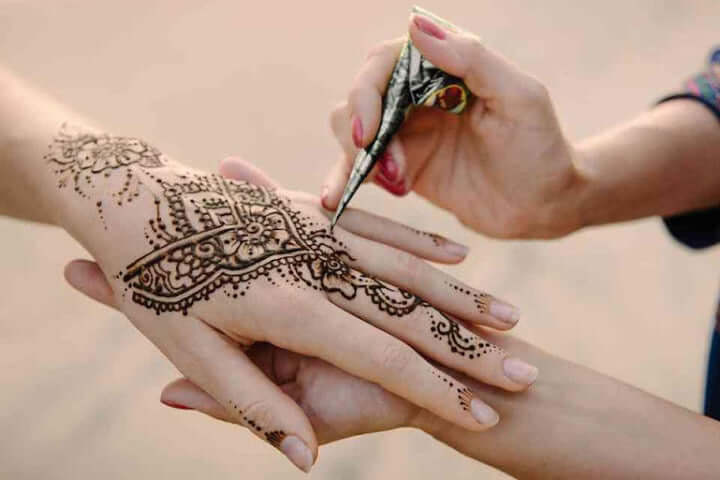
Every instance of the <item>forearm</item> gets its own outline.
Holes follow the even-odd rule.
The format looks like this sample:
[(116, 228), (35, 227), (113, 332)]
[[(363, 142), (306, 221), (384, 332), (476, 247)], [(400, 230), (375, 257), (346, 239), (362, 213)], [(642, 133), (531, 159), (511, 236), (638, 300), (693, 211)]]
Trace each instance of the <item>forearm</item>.
[(577, 147), (577, 160), (578, 180), (571, 201), (581, 223), (578, 227), (623, 221), (647, 216), (664, 215), (720, 204), (720, 124), (708, 109), (697, 102), (689, 100), (674, 100), (660, 105), (627, 124), (580, 143)]
[(478, 434), (455, 428), (426, 415), (418, 419), (419, 426), (439, 440), (467, 455), (521, 478), (710, 478), (720, 470), (720, 458), (715, 451), (720, 439), (720, 424), (593, 371), (547, 354), (531, 346), (512, 344), (516, 352), (519, 347), (523, 355), (540, 367), (542, 374), (530, 390), (522, 394), (505, 394), (478, 384), (474, 385), (482, 399), (495, 406), (503, 420), (491, 430)]
[(48, 146), (61, 127), (66, 122), (83, 125), (87, 123), (72, 112), (24, 84), (20, 79), (0, 67), (0, 214), (12, 216), (18, 218), (49, 223), (57, 223), (64, 207), (64, 198), (58, 195), (58, 178), (54, 176), (52, 167), (44, 157), (48, 152)]

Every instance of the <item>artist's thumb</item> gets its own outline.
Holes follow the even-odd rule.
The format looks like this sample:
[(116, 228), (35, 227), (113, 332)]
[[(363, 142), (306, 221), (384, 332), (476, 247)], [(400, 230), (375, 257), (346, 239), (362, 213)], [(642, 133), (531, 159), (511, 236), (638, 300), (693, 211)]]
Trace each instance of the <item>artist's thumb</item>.
[(420, 13), (414, 13), (410, 19), (409, 31), (412, 42), (427, 59), (440, 69), (452, 75), (462, 78), (469, 89), (475, 96), (484, 101), (487, 107), (505, 110), (505, 113), (523, 112), (528, 113), (527, 109), (545, 109), (550, 103), (545, 87), (536, 79), (520, 70), (496, 52), (484, 45), (478, 37), (470, 33), (441, 25), (431, 18)]

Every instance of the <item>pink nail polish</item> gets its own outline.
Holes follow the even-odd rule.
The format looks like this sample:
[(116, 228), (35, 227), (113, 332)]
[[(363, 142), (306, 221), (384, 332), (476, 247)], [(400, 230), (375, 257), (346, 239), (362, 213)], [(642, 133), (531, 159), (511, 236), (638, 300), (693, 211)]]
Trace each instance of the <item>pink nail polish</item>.
[(183, 405), (173, 402), (161, 399), (161, 403), (169, 407), (184, 410), (193, 410), (192, 408), (187, 406)]
[(375, 178), (377, 183), (379, 184), (389, 192), (395, 195), (400, 196), (404, 195), (407, 193), (404, 182), (395, 183), (390, 181), (385, 177), (381, 171), (377, 174)]
[(352, 136), (354, 144), (358, 149), (363, 147), (362, 141), (363, 143), (363, 128), (362, 123), (359, 117), (354, 116), (352, 123)]
[(398, 179), (399, 170), (397, 165), (390, 152), (386, 151), (381, 157), (379, 161), (379, 167), (380, 171), (384, 177), (388, 180), (393, 183), (397, 183)]
[(429, 19), (423, 16), (419, 15), (415, 15), (413, 20), (418, 29), (424, 33), (430, 36), (443, 41), (446, 37), (446, 31)]

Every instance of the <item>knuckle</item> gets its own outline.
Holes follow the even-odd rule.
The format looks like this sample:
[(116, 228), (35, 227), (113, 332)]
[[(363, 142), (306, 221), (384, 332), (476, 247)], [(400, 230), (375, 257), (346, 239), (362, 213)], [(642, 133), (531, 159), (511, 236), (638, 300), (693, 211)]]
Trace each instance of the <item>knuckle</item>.
[(540, 81), (532, 77), (528, 77), (522, 84), (520, 96), (530, 103), (535, 104), (543, 102), (550, 97), (547, 87)]
[(356, 84), (350, 89), (349, 96), (349, 102), (355, 107), (363, 103), (370, 94), (370, 90), (367, 85), (361, 84)]
[(343, 120), (346, 114), (347, 106), (347, 102), (342, 102), (334, 107), (330, 114), (329, 119), (330, 127), (333, 132), (337, 135), (341, 132), (343, 124)]
[(384, 370), (389, 370), (397, 372), (404, 372), (410, 364), (415, 354), (411, 348), (404, 344), (398, 341), (388, 343), (381, 348), (377, 359), (378, 366)]
[(251, 429), (258, 431), (262, 429), (273, 430), (272, 426), (274, 425), (275, 417), (271, 404), (267, 400), (259, 399), (246, 404), (245, 406), (236, 413), (241, 417), (240, 420)]
[(397, 40), (387, 40), (389, 41), (384, 41), (372, 47), (366, 56), (366, 62), (376, 57), (382, 57), (393, 53), (397, 46)]
[(399, 267), (399, 271), (403, 273), (410, 285), (414, 285), (421, 279), (425, 272), (426, 265), (424, 262), (413, 255), (405, 252), (398, 252), (397, 256), (397, 260)]

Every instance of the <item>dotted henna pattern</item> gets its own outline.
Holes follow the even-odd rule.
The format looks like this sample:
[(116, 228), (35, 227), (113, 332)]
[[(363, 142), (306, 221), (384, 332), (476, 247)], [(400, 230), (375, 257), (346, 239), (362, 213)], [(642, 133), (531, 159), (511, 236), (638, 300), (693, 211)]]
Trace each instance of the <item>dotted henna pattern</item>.
[(458, 285), (448, 281), (445, 281), (447, 285), (458, 293), (463, 294), (472, 298), (477, 308), (480, 313), (488, 313), (489, 308), (489, 304), (493, 296), (483, 292), (478, 293), (460, 285)]
[(441, 380), (451, 389), (455, 389), (460, 407), (465, 411), (470, 411), (470, 404), (474, 396), (473, 392), (469, 388), (462, 385), (457, 386), (453, 378), (446, 375), (437, 370), (432, 371), (436, 377)]
[(284, 431), (280, 430), (266, 431), (252, 419), (245, 415), (242, 409), (239, 408), (238, 405), (231, 401), (228, 403), (238, 418), (242, 418), (242, 420), (247, 427), (252, 430), (263, 435), (268, 443), (279, 449), (280, 445), (287, 435)]
[[(476, 335), (471, 333), (467, 329), (461, 329), (460, 324), (441, 314), (437, 316), (432, 312), (430, 312), (431, 324), (431, 332), (436, 339), (446, 342), (452, 352), (464, 357), (472, 359), (494, 352), (498, 352), (502, 351), (499, 347), (491, 343), (485, 341)], [(466, 330), (466, 334), (461, 331)]]
[[(81, 131), (77, 128), (65, 124), (49, 146), (49, 151), (44, 157), (46, 161), (53, 165), (55, 174), (59, 176), (58, 187), (62, 189), (72, 185), (74, 192), (84, 198), (89, 198), (96, 187), (96, 181), (98, 177), (109, 179), (115, 174), (122, 175), (123, 181), (120, 187), (110, 195), (118, 206), (131, 202), (139, 196), (140, 181), (131, 167), (136, 166), (143, 169), (161, 167), (168, 162), (159, 150), (136, 138), (111, 136), (107, 134), (97, 134)], [(106, 230), (105, 220), (102, 201), (97, 201), (96, 206), (98, 214)]]
[(145, 172), (163, 191), (155, 201), (155, 216), (149, 220), (146, 236), (152, 251), (130, 264), (121, 276), (133, 291), (133, 301), (157, 312), (179, 311), (186, 314), (195, 302), (207, 300), (217, 290), (224, 290), (229, 297), (244, 296), (256, 281), (265, 280), (275, 286), (282, 282), (298, 287), (303, 286), (329, 293), (338, 293), (347, 299), (354, 299), (360, 290), (381, 310), (393, 316), (406, 315), (424, 303), (420, 298), (350, 268), (346, 262), (353, 259), (326, 228), (313, 222), (311, 218), (292, 208), (289, 201), (278, 196), (274, 191), (247, 183), (229, 180), (217, 175), (199, 174), (181, 175), (175, 180), (157, 178)]

